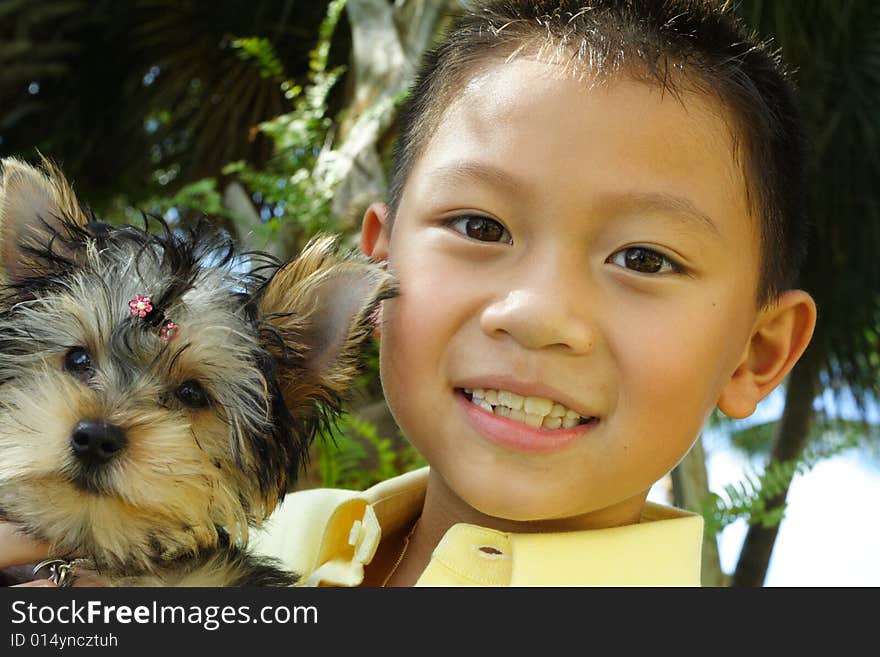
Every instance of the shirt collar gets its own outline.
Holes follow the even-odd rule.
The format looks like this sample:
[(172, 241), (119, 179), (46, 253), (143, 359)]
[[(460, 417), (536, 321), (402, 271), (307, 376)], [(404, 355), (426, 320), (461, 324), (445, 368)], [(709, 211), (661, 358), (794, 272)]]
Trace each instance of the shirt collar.
[[(553, 533), (516, 534), (463, 523), (450, 527), (433, 553), (431, 562), (419, 580), (418, 586), (466, 585), (501, 586), (597, 586), (624, 585), (699, 586), (703, 522), (699, 514), (647, 502), (639, 524), (603, 529)], [(428, 468), (423, 468), (385, 481), (339, 504), (328, 520), (318, 551), (317, 567), (308, 582), (355, 586), (363, 580), (363, 568), (372, 560), (383, 533), (389, 535), (412, 523), (421, 511), (427, 486)]]

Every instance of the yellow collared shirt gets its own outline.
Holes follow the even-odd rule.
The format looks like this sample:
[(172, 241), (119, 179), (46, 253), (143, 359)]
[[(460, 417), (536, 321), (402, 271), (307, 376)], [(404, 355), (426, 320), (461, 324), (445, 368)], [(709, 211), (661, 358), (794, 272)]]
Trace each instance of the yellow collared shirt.
[[(638, 524), (605, 529), (536, 534), (509, 533), (463, 523), (451, 526), (434, 551), (430, 562), (416, 586), (699, 586), (703, 519), (697, 514), (648, 502)], [(250, 543), (255, 552), (280, 559), (285, 567), (301, 574), (303, 585), (359, 586), (385, 532), (389, 536), (412, 524), (422, 509), (428, 477), (427, 467), (379, 483), (363, 492), (335, 489), (313, 489), (290, 494), (262, 528), (253, 532)]]

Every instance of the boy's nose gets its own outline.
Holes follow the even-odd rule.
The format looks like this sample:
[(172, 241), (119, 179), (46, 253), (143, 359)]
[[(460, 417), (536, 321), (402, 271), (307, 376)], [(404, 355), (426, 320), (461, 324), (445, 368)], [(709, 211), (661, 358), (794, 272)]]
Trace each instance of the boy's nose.
[(494, 337), (507, 334), (527, 349), (540, 349), (550, 347), (563, 348), (574, 354), (585, 354), (592, 350), (596, 339), (595, 329), (582, 311), (582, 306), (573, 299), (571, 291), (550, 290), (538, 285), (525, 285), (508, 291), (485, 308), (481, 316), (481, 328), (486, 334)]

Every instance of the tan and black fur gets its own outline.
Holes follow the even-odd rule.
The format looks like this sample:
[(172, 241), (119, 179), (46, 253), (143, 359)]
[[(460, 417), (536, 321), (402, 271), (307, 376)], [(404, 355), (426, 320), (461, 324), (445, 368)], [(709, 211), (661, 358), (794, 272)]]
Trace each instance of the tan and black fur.
[[(392, 280), (382, 269), (354, 255), (338, 255), (332, 238), (314, 239), (297, 259), (283, 264), (255, 254), (238, 254), (229, 240), (203, 226), (182, 237), (157, 220), (157, 229), (102, 224), (80, 205), (60, 171), (47, 161), (39, 169), (14, 159), (0, 160), (0, 272), (5, 280), (0, 297), (0, 516), (18, 522), (31, 537), (51, 543), (53, 557), (87, 557), (103, 582), (113, 585), (292, 585), (297, 577), (247, 553), (247, 530), (265, 519), (293, 484), (312, 437), (339, 407), (358, 371), (359, 357), (372, 329), (371, 318), (381, 300), (393, 294)], [(131, 314), (129, 302), (138, 294), (151, 296), (153, 309), (144, 319)], [(177, 335), (165, 342), (159, 333), (168, 320), (179, 326)]]

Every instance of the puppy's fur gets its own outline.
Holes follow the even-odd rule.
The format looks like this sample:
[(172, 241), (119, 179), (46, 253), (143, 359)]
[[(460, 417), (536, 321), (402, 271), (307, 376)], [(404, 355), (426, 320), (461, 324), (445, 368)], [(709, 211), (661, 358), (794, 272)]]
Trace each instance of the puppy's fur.
[[(5, 280), (0, 299), (0, 516), (18, 522), (29, 536), (50, 543), (53, 557), (84, 557), (92, 575), (111, 585), (233, 586), (293, 584), (298, 577), (246, 552), (247, 529), (264, 521), (293, 484), (312, 437), (339, 407), (352, 383), (379, 302), (394, 294), (392, 279), (382, 269), (354, 255), (337, 255), (333, 238), (316, 238), (295, 260), (283, 264), (253, 253), (241, 258), (229, 240), (202, 227), (182, 237), (160, 222), (157, 230), (102, 224), (80, 205), (60, 171), (46, 160), (39, 169), (14, 159), (0, 160), (0, 272)], [(140, 318), (129, 307), (136, 294), (150, 297), (152, 310)], [(161, 333), (170, 321), (175, 324), (167, 341)]]

